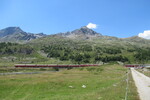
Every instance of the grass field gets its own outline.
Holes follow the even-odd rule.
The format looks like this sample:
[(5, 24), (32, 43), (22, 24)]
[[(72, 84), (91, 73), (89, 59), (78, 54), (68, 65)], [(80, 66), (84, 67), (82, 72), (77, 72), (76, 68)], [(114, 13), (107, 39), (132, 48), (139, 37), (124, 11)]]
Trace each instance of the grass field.
[[(121, 67), (123, 66), (117, 65), (103, 65), (105, 66), (96, 67), (80, 68), (76, 68), (69, 70), (63, 69), (58, 72), (49, 72), (37, 74), (13, 75), (1, 75), (0, 78), (0, 100), (124, 100), (125, 98), (127, 82), (126, 81), (127, 77), (126, 74), (128, 69)], [(127, 91), (128, 95), (127, 96), (127, 100), (138, 100), (138, 98), (135, 85), (134, 84), (131, 75), (131, 73), (129, 73), (129, 86)], [(83, 88), (82, 85), (86, 85), (86, 88)]]

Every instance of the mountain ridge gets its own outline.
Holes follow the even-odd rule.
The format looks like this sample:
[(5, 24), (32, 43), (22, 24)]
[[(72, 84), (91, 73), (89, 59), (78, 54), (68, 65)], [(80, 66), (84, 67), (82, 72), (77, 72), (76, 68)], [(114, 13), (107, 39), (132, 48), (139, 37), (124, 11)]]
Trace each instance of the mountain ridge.
[(22, 42), (27, 41), (31, 41), (29, 40), (40, 38), (46, 36), (46, 34), (40, 33), (35, 34), (33, 33), (28, 33), (24, 31), (19, 27), (9, 27), (5, 28), (1, 30), (0, 31), (0, 42), (19, 42), (24, 41)]
[[(141, 58), (147, 60), (143, 60), (146, 62), (150, 62), (149, 58), (150, 44), (150, 40), (145, 39), (135, 36), (127, 38), (119, 38), (110, 36), (106, 36), (96, 32), (86, 27), (81, 27), (81, 28), (74, 30), (70, 32), (58, 33), (59, 34), (49, 35), (43, 36), (45, 34), (40, 33), (37, 35), (42, 35), (43, 37), (36, 38), (32, 37), (32, 35), (34, 36), (35, 34), (25, 32), (20, 30), (20, 28), (14, 28), (14, 33), (12, 30), (12, 34), (9, 34), (10, 32), (9, 31), (2, 35), (5, 37), (0, 39), (4, 39), (6, 41), (12, 40), (16, 42), (24, 41), (24, 43), (20, 45), (25, 46), (25, 45), (30, 47), (34, 50), (33, 53), (36, 56), (28, 55), (32, 57), (37, 57), (37, 62), (42, 61), (44, 60), (39, 58), (42, 57), (41, 52), (43, 52), (47, 55), (45, 59), (49, 59), (47, 60), (51, 61), (53, 57), (54, 59), (62, 61), (71, 61), (72, 63), (76, 62), (89, 63), (94, 63), (105, 62), (118, 61), (131, 63), (140, 62)], [(2, 48), (1, 51), (7, 51), (2, 53), (11, 55), (13, 51), (15, 53), (16, 49), (10, 45), (10, 49), (6, 48)], [(17, 44), (18, 52), (23, 51), (24, 51), (24, 48), (22, 50)], [(81, 61), (77, 61), (81, 58), (82, 58)], [(12, 35), (13, 34), (15, 34), (15, 37)], [(33, 39), (29, 40), (28, 39), (32, 38)], [(142, 53), (142, 58), (141, 55), (141, 51)], [(6, 43), (2, 43), (2, 44), (6, 44)], [(11, 43), (7, 43), (9, 45)]]
[(85, 26), (82, 27), (69, 32), (64, 32), (58, 33), (51, 35), (47, 35), (43, 33), (39, 33), (35, 34), (36, 33), (31, 33), (23, 31), (20, 27), (8, 27), (0, 30), (0, 42), (18, 42), (23, 41), (21, 42), (26, 42), (36, 39), (44, 37), (58, 36), (71, 39), (80, 40), (86, 40), (101, 39), (111, 41), (118, 40), (134, 42), (142, 42), (144, 43), (150, 40), (146, 39), (136, 36), (125, 38), (120, 38), (113, 36), (107, 36), (100, 34), (102, 33), (97, 33), (97, 32)]
[(91, 29), (87, 28), (89, 27), (84, 26), (78, 29), (76, 29), (74, 30), (69, 32), (59, 33), (58, 33), (54, 35), (59, 35), (65, 37), (67, 37), (73, 39), (88, 39), (100, 36), (102, 36), (102, 34), (96, 32)]

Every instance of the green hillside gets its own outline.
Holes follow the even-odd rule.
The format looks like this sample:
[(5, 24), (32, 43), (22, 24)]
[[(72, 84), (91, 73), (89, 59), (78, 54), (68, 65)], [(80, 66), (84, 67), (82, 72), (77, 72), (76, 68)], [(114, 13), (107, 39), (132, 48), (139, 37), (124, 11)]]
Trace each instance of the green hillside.
[(82, 27), (79, 29), (77, 29), (71, 32), (61, 33), (60, 33), (53, 35), (46, 36), (35, 39), (33, 39), (27, 42), (27, 41), (21, 43), (9, 43), (11, 42), (5, 43), (6, 42), (0, 43), (0, 66), (15, 66), (13, 65), (17, 63), (21, 63), (48, 64), (82, 64), (95, 63), (99, 64), (115, 62), (128, 63), (149, 63), (150, 61), (150, 40), (147, 40), (136, 36), (128, 38), (120, 38), (108, 36), (104, 36), (86, 27)]
[(137, 38), (133, 37), (130, 39), (121, 39), (113, 37), (103, 36), (91, 39), (83, 40), (76, 39), (72, 39), (56, 35), (51, 36), (34, 40), (28, 43), (29, 44), (35, 48), (44, 52), (45, 53), (46, 53), (48, 58), (53, 58), (58, 59), (62, 61), (70, 61), (73, 63), (98, 63), (105, 62), (103, 63), (118, 61), (126, 63), (148, 63), (150, 60), (149, 55), (150, 47), (149, 43), (150, 44), (149, 40), (146, 40), (141, 38), (135, 37)]

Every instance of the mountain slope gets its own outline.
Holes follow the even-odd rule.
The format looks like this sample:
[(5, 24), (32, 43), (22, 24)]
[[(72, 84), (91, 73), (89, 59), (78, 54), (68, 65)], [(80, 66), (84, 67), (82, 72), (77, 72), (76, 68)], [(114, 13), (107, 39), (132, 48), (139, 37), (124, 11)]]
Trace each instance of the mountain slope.
[[(81, 27), (81, 28), (74, 30), (70, 32), (63, 33), (59, 33), (54, 35), (49, 35), (39, 38), (40, 37), (36, 38), (40, 35), (43, 36), (43, 34), (37, 34), (27, 33), (23, 31), (19, 28), (13, 28), (10, 30), (2, 30), (0, 39), (2, 40), (4, 37), (4, 40), (9, 39), (12, 41), (12, 40), (16, 42), (16, 40), (21, 41), (29, 41), (22, 45), (27, 45), (31, 47), (33, 47), (35, 56), (29, 55), (27, 55), (32, 57), (30, 58), (36, 57), (36, 60), (32, 60), (31, 62), (43, 62), (47, 60), (49, 62), (47, 63), (52, 63), (52, 60), (55, 61), (55, 64), (61, 61), (63, 62), (76, 63), (97, 63), (106, 62), (104, 63), (115, 61), (119, 61), (127, 63), (133, 63), (150, 62), (150, 40), (148, 40), (141, 38), (134, 36), (136, 37), (124, 38), (125, 39), (115, 37), (107, 36), (105, 36), (94, 31), (86, 27)], [(17, 49), (10, 48), (11, 49), (6, 51), (14, 51)], [(41, 51), (46, 56), (41, 55)], [(4, 54), (3, 56), (8, 55), (12, 55), (10, 54)], [(18, 60), (20, 59), (19, 57)]]
[(17, 27), (7, 27), (7, 28), (0, 30), (0, 42), (19, 42), (23, 41), (23, 42), (32, 40), (33, 39), (41, 38), (42, 37), (47, 36), (45, 34), (41, 33), (36, 34), (24, 32), (21, 28)]
[(22, 34), (26, 34), (26, 33), (22, 31), (19, 27), (10, 27), (0, 30), (0, 37), (2, 37), (13, 34), (21, 33)]
[(54, 35), (50, 35), (43, 38), (37, 39), (34, 40), (29, 43), (38, 44), (49, 45), (51, 43), (57, 42), (59, 43), (61, 41), (72, 41), (80, 43), (81, 42), (91, 43), (93, 44), (91, 45), (96, 44), (107, 47), (108, 46), (126, 47), (126, 48), (130, 46), (131, 48), (134, 44), (134, 46), (141, 47), (141, 46), (150, 47), (150, 40), (149, 40), (142, 38), (141, 38), (137, 36), (126, 38), (120, 38), (109, 36), (105, 36), (92, 30), (93, 29), (90, 29), (85, 26), (83, 27), (82, 27), (78, 29), (74, 30), (70, 32), (59, 33)]
[(94, 31), (90, 29), (85, 26), (83, 27), (82, 27), (79, 29), (74, 30), (70, 32), (61, 33), (55, 34), (57, 35), (64, 36), (62, 37), (67, 37), (73, 39), (79, 39), (80, 40), (85, 39), (89, 39), (94, 38), (99, 36), (103, 36), (101, 34)]

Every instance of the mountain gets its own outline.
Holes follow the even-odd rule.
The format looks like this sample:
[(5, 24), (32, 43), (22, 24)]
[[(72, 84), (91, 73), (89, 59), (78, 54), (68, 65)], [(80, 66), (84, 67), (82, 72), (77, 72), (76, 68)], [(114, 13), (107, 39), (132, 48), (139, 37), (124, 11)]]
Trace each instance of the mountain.
[(145, 39), (137, 36), (131, 36), (133, 37), (123, 38), (123, 40), (133, 42), (138, 42), (136, 43), (140, 42), (138, 43), (144, 43), (148, 41), (150, 42), (150, 40), (149, 39)]
[(67, 37), (73, 39), (90, 39), (95, 37), (102, 36), (101, 34), (96, 32), (91, 29), (90, 29), (85, 26), (84, 26), (79, 29), (74, 30), (70, 32), (61, 33), (55, 34), (63, 37)]
[(37, 39), (30, 41), (30, 43), (42, 45), (42, 44), (44, 45), (48, 45), (52, 43), (58, 43), (62, 41), (66, 41), (66, 42), (70, 41), (77, 42), (77, 39), (79, 43), (83, 41), (86, 41), (86, 43), (91, 42), (89, 43), (94, 43), (90, 45), (97, 44), (105, 46), (115, 46), (122, 47), (120, 46), (128, 47), (129, 45), (131, 46), (133, 45), (149, 47), (150, 45), (150, 40), (149, 40), (136, 36), (131, 37), (127, 38), (119, 38), (111, 36), (106, 36), (96, 32), (91, 29), (87, 28), (89, 27), (84, 26), (82, 27), (69, 32), (59, 33), (53, 35), (49, 35), (43, 38)]
[[(119, 61), (129, 63), (137, 63), (146, 62), (150, 62), (150, 40), (149, 40), (135, 36), (127, 38), (120, 38), (109, 36), (105, 36), (90, 29), (84, 26), (78, 29), (68, 32), (60, 33), (53, 35), (45, 35), (42, 33), (37, 34), (29, 33), (25, 32), (18, 27), (9, 27), (0, 31), (0, 41), (18, 42), (22, 41), (26, 43), (22, 44), (19, 44), (19, 45), (7, 43), (2, 43), (0, 46), (1, 46), (0, 51), (2, 56), (14, 56), (19, 53), (21, 55), (23, 55), (27, 52), (23, 53), (26, 48), (28, 54), (28, 51), (30, 51), (28, 56), (29, 56), (34, 59), (29, 59), (29, 62), (34, 62), (36, 63), (47, 61), (51, 63), (58, 63), (59, 61), (72, 63), (97, 63), (104, 62)], [(1, 57), (0, 58), (0, 62), (2, 58), (3, 60), (1, 61), (5, 61), (5, 59)], [(19, 60), (21, 59), (16, 57), (17, 61), (21, 61)]]
[(22, 42), (20, 41), (24, 42), (31, 41), (29, 40), (40, 38), (46, 36), (45, 34), (41, 33), (36, 34), (24, 32), (20, 27), (7, 27), (7, 28), (0, 30), (0, 42)]
[(129, 44), (132, 45), (144, 46), (146, 47), (150, 45), (150, 40), (149, 40), (135, 36), (127, 38), (120, 38), (109, 36), (105, 36), (100, 33), (98, 33), (90, 29), (85, 26), (82, 27), (69, 32), (59, 33), (58, 33), (54, 35), (46, 35), (42, 33), (35, 34), (31, 33), (28, 33), (22, 30), (21, 28), (17, 27), (8, 27), (4, 29), (0, 30), (0, 42), (27, 42), (39, 44), (47, 44), (55, 42), (60, 42), (61, 40), (68, 41), (77, 41), (77, 40), (81, 42), (81, 41), (85, 40), (86, 42), (89, 41), (97, 44), (97, 43), (101, 45), (108, 46), (115, 46), (113, 45), (120, 46), (128, 46)]

